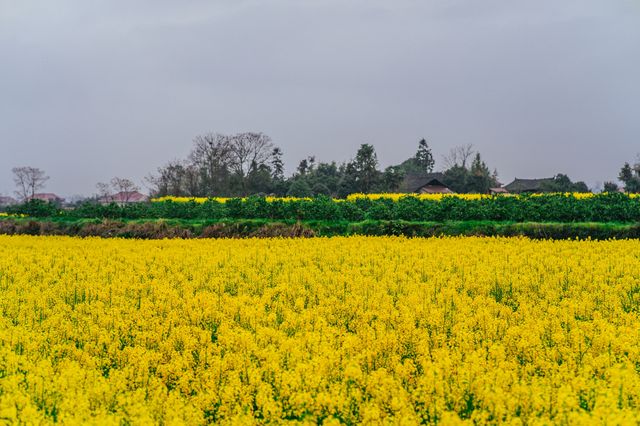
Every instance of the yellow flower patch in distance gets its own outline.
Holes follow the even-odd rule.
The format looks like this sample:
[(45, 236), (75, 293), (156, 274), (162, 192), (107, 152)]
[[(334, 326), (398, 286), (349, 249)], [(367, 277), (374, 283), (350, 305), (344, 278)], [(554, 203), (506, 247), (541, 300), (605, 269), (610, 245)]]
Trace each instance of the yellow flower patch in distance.
[[(496, 195), (484, 194), (459, 194), (455, 193), (451, 194), (444, 194), (440, 193), (430, 194), (400, 193), (389, 193), (367, 194), (355, 193), (347, 196), (345, 200), (352, 201), (359, 199), (368, 199), (372, 200), (385, 199), (396, 201), (404, 197), (412, 197), (424, 200), (428, 200), (439, 201), (445, 198), (457, 198), (465, 200), (473, 200), (488, 199), (498, 197), (521, 197), (517, 194), (500, 194)], [(170, 201), (178, 203), (190, 202), (203, 203), (209, 200), (224, 203), (232, 198), (218, 197), (187, 197), (165, 196), (152, 199), (151, 202), (157, 202)], [(524, 196), (543, 197), (557, 195), (562, 195), (579, 199), (591, 198), (597, 195), (593, 193), (550, 193), (528, 194)], [(269, 202), (276, 201), (290, 201), (311, 200), (311, 198), (285, 197), (264, 197)], [(631, 198), (637, 198), (640, 194), (624, 194)], [(344, 201), (344, 199), (334, 199), (334, 201)]]
[(326, 239), (163, 240), (151, 241), (56, 237), (0, 236), (0, 423), (179, 424), (345, 423), (394, 424), (401, 423), (638, 424), (640, 413), (640, 241), (533, 241), (522, 238), (458, 238), (412, 239), (393, 237), (345, 237)]

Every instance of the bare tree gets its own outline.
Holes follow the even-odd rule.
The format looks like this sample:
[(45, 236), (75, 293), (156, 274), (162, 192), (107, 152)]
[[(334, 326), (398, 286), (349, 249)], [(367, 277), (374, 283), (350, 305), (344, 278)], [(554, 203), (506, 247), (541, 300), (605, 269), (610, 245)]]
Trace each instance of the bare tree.
[[(207, 195), (212, 195), (220, 191), (221, 187), (225, 186), (226, 181), (228, 178), (231, 162), (230, 137), (217, 133), (208, 133), (194, 138), (194, 146), (190, 154), (189, 159), (191, 163), (187, 168), (194, 166), (200, 173), (203, 182), (197, 184), (195, 192), (200, 185)], [(188, 186), (193, 187), (193, 178), (198, 176), (191, 171), (187, 177), (192, 182)]]
[(25, 166), (21, 167), (14, 167), (12, 171), (14, 175), (14, 179), (17, 189), (15, 192), (18, 197), (23, 201), (34, 197), (36, 192), (44, 187), (46, 182), (49, 178), (44, 171), (38, 168)]
[[(248, 133), (226, 135), (218, 133), (206, 133), (193, 139), (194, 144), (187, 161), (173, 161), (158, 169), (157, 173), (145, 178), (155, 196), (170, 195), (207, 196), (222, 195), (246, 195), (252, 179), (256, 180), (255, 174), (267, 171), (270, 179), (272, 175), (271, 165), (278, 169), (276, 175), (283, 179), (283, 169), (280, 150), (275, 151), (270, 138), (262, 133)], [(274, 154), (278, 161), (273, 164)]]
[(443, 161), (447, 168), (449, 169), (456, 166), (466, 168), (470, 158), (473, 156), (474, 152), (473, 146), (471, 143), (466, 145), (456, 146), (450, 150), (449, 154), (443, 156)]
[(126, 204), (130, 199), (134, 192), (139, 191), (139, 187), (134, 184), (134, 182), (126, 178), (114, 177), (111, 181), (111, 185), (114, 190), (121, 196), (121, 201)]
[(247, 132), (237, 134), (229, 138), (229, 147), (231, 155), (231, 169), (243, 179), (248, 175), (252, 168), (265, 164), (270, 157), (273, 150), (274, 146), (270, 137), (262, 133)]
[(96, 184), (97, 194), (99, 199), (107, 199), (111, 194), (111, 185), (108, 183), (102, 182), (100, 182)]

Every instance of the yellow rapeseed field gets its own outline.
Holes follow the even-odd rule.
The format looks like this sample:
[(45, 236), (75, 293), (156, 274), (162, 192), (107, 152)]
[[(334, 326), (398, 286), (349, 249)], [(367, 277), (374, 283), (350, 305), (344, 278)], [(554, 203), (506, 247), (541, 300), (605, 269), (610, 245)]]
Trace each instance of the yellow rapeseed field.
[[(446, 198), (458, 198), (466, 200), (473, 200), (488, 199), (496, 197), (518, 197), (521, 195), (515, 194), (503, 194), (495, 195), (472, 193), (453, 193), (449, 194), (437, 193), (427, 193), (421, 194), (409, 193), (374, 193), (370, 194), (354, 193), (347, 196), (346, 200), (352, 201), (357, 199), (364, 198), (372, 200), (385, 199), (396, 201), (404, 197), (412, 197), (424, 200), (440, 201)], [(193, 202), (200, 204), (210, 200), (224, 203), (231, 199), (223, 197), (187, 197), (166, 196), (152, 199), (151, 202), (159, 202), (170, 201), (178, 203)], [(595, 193), (548, 193), (526, 194), (525, 196), (543, 197), (550, 195), (562, 195), (579, 199), (585, 199), (595, 197)], [(268, 202), (277, 201), (290, 201), (311, 200), (311, 198), (283, 197), (264, 197)], [(640, 194), (629, 193), (625, 195), (631, 198), (639, 198)], [(335, 201), (344, 201), (344, 199), (335, 199)]]
[(355, 237), (320, 239), (177, 240), (150, 241), (0, 236), (0, 422), (125, 424), (278, 423), (288, 420), (311, 424), (365, 423), (376, 424), (456, 423), (565, 424), (638, 424), (640, 417), (640, 241), (532, 241), (525, 239), (481, 238), (412, 239), (389, 237)]

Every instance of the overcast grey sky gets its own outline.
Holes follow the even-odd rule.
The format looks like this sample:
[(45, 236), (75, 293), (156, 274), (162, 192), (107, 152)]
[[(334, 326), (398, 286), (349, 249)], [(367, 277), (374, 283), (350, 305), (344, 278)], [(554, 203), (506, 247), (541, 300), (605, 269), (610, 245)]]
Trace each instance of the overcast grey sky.
[(315, 154), (320, 161), (351, 159), (361, 142), (374, 144), (382, 167), (397, 163), (414, 154), (419, 139), (425, 136), (436, 153), (436, 168), (442, 165), (441, 156), (455, 145), (473, 143), (505, 184), (517, 177), (547, 177), (561, 171), (591, 184), (615, 178), (622, 162), (633, 160), (640, 147), (640, 0), (317, 0), (125, 0), (0, 0), (0, 193), (13, 193), (11, 168), (22, 164), (43, 168), (51, 177), (46, 190), (67, 195), (95, 193), (95, 183), (115, 176), (130, 177), (141, 183), (142, 178), (169, 160), (187, 156), (193, 136), (206, 132), (263, 131), (283, 149), (289, 172), (305, 156)]

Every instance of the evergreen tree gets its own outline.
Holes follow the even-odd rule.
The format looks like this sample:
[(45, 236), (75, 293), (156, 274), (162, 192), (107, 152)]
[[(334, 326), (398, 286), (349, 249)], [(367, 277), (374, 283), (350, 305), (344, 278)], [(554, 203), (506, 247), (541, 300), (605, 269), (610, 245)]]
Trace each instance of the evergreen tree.
[(312, 190), (306, 180), (297, 178), (298, 179), (294, 179), (286, 195), (290, 197), (310, 197), (313, 195)]
[(354, 174), (357, 190), (363, 193), (367, 193), (371, 192), (378, 182), (380, 173), (377, 169), (378, 162), (374, 147), (369, 144), (362, 144), (357, 152), (355, 160), (352, 163), (352, 170)]
[(488, 193), (490, 188), (496, 186), (496, 182), (492, 174), (486, 164), (481, 158), (480, 153), (476, 152), (474, 159), (471, 166), (467, 180), (466, 192), (481, 193)]
[(443, 173), (443, 177), (444, 183), (448, 187), (454, 192), (459, 193), (466, 193), (468, 186), (469, 171), (464, 167), (460, 165), (454, 165)]
[(619, 175), (619, 180), (624, 183), (624, 187), (625, 191), (631, 193), (635, 193), (640, 192), (640, 165), (636, 164), (633, 169), (627, 161), (622, 168)]
[(380, 186), (380, 192), (397, 192), (397, 191), (405, 176), (405, 172), (398, 166), (391, 166), (386, 168), (382, 175)]
[(283, 155), (282, 151), (279, 147), (275, 147), (272, 152), (271, 157), (271, 164), (272, 178), (275, 180), (284, 180), (284, 164), (282, 159), (282, 155)]
[(604, 186), (603, 191), (606, 192), (611, 193), (620, 191), (618, 186), (615, 182), (607, 181), (608, 182), (604, 182)]
[(421, 172), (426, 173), (432, 173), (435, 163), (431, 149), (430, 149), (426, 140), (420, 140), (418, 150), (415, 156), (415, 162)]

